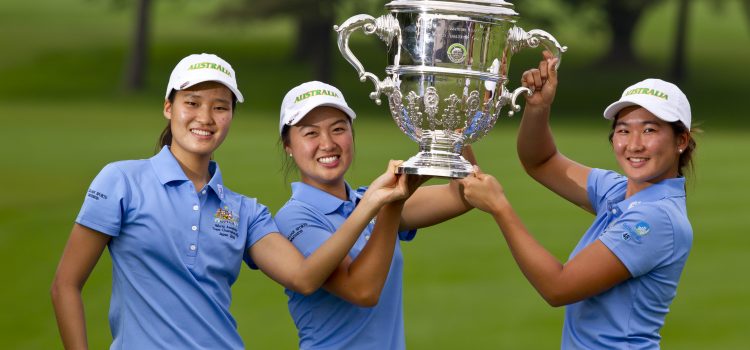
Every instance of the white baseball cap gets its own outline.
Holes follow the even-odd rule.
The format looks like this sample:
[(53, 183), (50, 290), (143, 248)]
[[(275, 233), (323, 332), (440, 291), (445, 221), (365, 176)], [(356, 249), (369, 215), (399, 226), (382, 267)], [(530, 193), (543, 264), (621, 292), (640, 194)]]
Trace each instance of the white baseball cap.
[(234, 94), (238, 102), (243, 102), (244, 100), (242, 95), (238, 88), (234, 71), (230, 64), (216, 55), (203, 53), (189, 55), (181, 60), (172, 71), (166, 91), (165, 99), (167, 99), (173, 90), (182, 90), (202, 82), (213, 81), (223, 84)]
[(619, 100), (609, 105), (604, 112), (604, 117), (611, 120), (614, 119), (619, 111), (626, 107), (636, 105), (644, 108), (662, 120), (669, 122), (680, 121), (686, 126), (688, 130), (691, 128), (691, 109), (687, 98), (683, 92), (674, 84), (658, 79), (646, 79), (631, 86), (626, 89)]
[(340, 90), (333, 86), (319, 81), (311, 81), (299, 85), (291, 89), (285, 96), (281, 105), (279, 131), (280, 135), (285, 125), (291, 126), (294, 125), (304, 118), (310, 111), (317, 107), (324, 106), (329, 106), (339, 109), (348, 115), (352, 120), (356, 118), (356, 114), (347, 104)]

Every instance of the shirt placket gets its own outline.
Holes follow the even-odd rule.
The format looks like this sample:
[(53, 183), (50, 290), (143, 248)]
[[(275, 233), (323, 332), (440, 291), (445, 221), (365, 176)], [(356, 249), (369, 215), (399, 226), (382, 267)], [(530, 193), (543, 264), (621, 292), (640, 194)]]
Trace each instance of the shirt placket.
[(187, 235), (186, 246), (184, 247), (186, 256), (185, 261), (187, 266), (193, 266), (199, 250), (198, 240), (198, 236), (201, 230), (200, 224), (201, 214), (201, 209), (205, 204), (206, 194), (207, 192), (205, 188), (198, 192), (197, 193), (191, 183), (190, 187), (191, 189), (191, 201), (189, 202), (190, 210), (189, 220), (186, 224), (188, 232)]

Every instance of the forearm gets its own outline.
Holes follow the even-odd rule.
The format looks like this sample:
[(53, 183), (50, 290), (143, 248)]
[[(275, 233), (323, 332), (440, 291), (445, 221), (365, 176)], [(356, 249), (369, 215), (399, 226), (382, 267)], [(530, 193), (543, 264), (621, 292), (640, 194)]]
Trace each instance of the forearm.
[(73, 287), (59, 286), (55, 284), (52, 290), (52, 300), (59, 331), (63, 345), (65, 349), (88, 349), (85, 322), (84, 309), (80, 289)]
[(299, 281), (295, 290), (299, 289), (301, 293), (307, 294), (321, 287), (336, 268), (347, 255), (361, 233), (369, 223), (372, 218), (377, 214), (379, 207), (362, 201), (347, 219), (330, 238), (325, 241), (321, 246), (305, 259), (300, 262), (295, 280)]
[(365, 247), (349, 266), (346, 277), (346, 284), (358, 299), (368, 306), (376, 304), (389, 272), (395, 248), (403, 203), (393, 203), (384, 206), (377, 217), (375, 226)]
[(528, 171), (544, 163), (557, 153), (557, 149), (549, 123), (550, 110), (551, 106), (547, 105), (527, 105), (524, 110), (524, 114), (520, 124), (517, 140), (517, 152), (520, 160), (525, 169)]
[(506, 199), (504, 197), (498, 209), (493, 210), (493, 217), (500, 228), (513, 257), (524, 275), (543, 298), (554, 305), (555, 295), (564, 266), (537, 241), (528, 231)]
[(427, 227), (440, 223), (460, 215), (468, 211), (473, 208), (465, 199), (462, 193), (459, 184), (455, 181), (451, 181), (449, 184), (428, 186), (419, 188), (406, 202), (403, 212), (400, 230), (408, 230)]

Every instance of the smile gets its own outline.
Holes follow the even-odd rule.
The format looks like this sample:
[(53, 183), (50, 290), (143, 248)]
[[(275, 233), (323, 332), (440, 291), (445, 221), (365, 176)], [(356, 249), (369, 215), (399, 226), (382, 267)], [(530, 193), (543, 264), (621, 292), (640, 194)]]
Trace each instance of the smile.
[(649, 159), (648, 158), (634, 157), (628, 157), (630, 158), (626, 158), (631, 162), (636, 163), (640, 163), (645, 162)]
[(330, 164), (336, 162), (339, 158), (339, 156), (326, 156), (328, 157), (324, 157), (318, 158), (318, 162), (319, 162), (323, 164)]
[(201, 136), (211, 136), (213, 133), (209, 131), (205, 130), (197, 129), (190, 129), (191, 133)]

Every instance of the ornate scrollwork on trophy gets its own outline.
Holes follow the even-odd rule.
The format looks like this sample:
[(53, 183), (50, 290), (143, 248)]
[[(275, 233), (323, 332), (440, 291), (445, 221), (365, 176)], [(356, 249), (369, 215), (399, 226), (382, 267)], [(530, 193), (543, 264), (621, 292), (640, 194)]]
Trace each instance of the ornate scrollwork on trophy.
[(459, 115), (461, 111), (461, 98), (452, 93), (451, 95), (443, 101), (446, 103), (446, 108), (443, 109), (442, 118), (441, 116), (442, 125), (445, 130), (454, 130), (458, 128), (459, 119)]
[[(527, 32), (515, 26), (517, 16), (512, 3), (501, 0), (396, 0), (384, 5), (390, 13), (377, 18), (367, 15), (355, 15), (335, 28), (338, 33), (338, 46), (343, 56), (356, 70), (361, 81), (371, 80), (376, 88), (369, 96), (379, 104), (381, 95), (385, 94), (388, 98), (390, 112), (399, 129), (419, 144), (420, 152), (399, 166), (398, 172), (405, 173), (460, 178), (472, 173), (473, 167), (461, 155), (463, 146), (478, 141), (494, 127), (504, 107), (509, 106), (509, 116), (519, 109), (516, 100), (521, 93), (531, 93), (527, 88), (518, 88), (511, 92), (506, 89), (508, 66), (511, 56), (524, 48), (542, 46), (558, 57), (566, 50), (548, 33), (537, 29)], [(365, 34), (375, 34), (388, 45), (388, 64), (385, 69), (387, 76), (381, 81), (373, 73), (367, 72), (349, 49), (348, 42), (350, 33), (361, 28)]]
[(420, 110), (419, 103), (421, 99), (414, 91), (410, 91), (407, 95), (406, 99), (407, 101), (406, 110), (406, 114), (411, 117), (413, 123), (417, 128), (416, 133), (417, 131), (416, 138), (421, 136), (422, 125), (423, 121), (423, 114)]
[(435, 130), (439, 124), (439, 123), (436, 117), (438, 111), (438, 107), (439, 97), (437, 91), (434, 87), (428, 87), (424, 95), (423, 100), (425, 111), (427, 114), (429, 126), (430, 130)]

